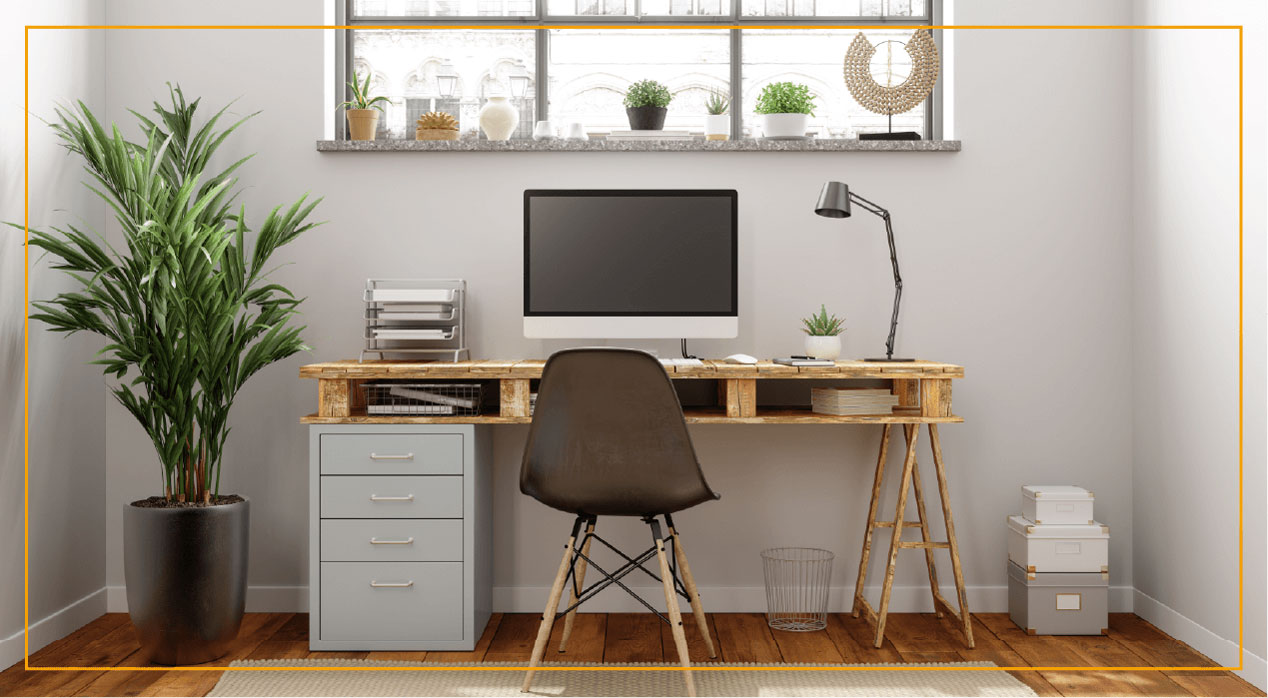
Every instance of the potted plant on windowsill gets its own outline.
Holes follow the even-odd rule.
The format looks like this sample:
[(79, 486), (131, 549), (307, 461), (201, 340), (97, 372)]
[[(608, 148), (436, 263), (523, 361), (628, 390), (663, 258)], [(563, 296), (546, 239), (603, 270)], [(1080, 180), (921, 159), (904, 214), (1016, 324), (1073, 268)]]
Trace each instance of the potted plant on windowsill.
[(662, 130), (667, 113), (667, 108), (673, 98), (667, 87), (655, 80), (642, 80), (631, 84), (623, 100), (631, 130)]
[(821, 311), (802, 320), (803, 330), (806, 334), (805, 343), (805, 351), (807, 356), (818, 359), (836, 360), (840, 355), (842, 349), (840, 335), (844, 330), (844, 320), (827, 313), (825, 306), (821, 304)]
[(755, 111), (760, 117), (760, 127), (765, 138), (804, 138), (807, 130), (809, 116), (813, 116), (814, 98), (806, 85), (789, 82), (774, 82), (766, 85), (758, 95)]
[(381, 102), (391, 102), (386, 96), (370, 97), (369, 93), (371, 77), (368, 73), (362, 83), (358, 74), (354, 72), (354, 79), (347, 84), (351, 92), (351, 99), (340, 104), (345, 110), (351, 140), (375, 140), (377, 135), (377, 125), (382, 108), (376, 105)]
[(727, 113), (730, 105), (729, 100), (720, 93), (713, 91), (710, 95), (706, 103), (707, 114), (705, 124), (706, 140), (728, 140), (730, 132), (730, 117)]
[(65, 148), (82, 157), (93, 180), (88, 186), (113, 210), (125, 244), (111, 247), (96, 232), (71, 226), (30, 231), (30, 244), (46, 252), (55, 267), (75, 279), (76, 288), (34, 304), (33, 318), (56, 332), (90, 332), (107, 340), (96, 361), (111, 380), (110, 392), (140, 423), (156, 449), (162, 472), (162, 493), (124, 505), (124, 559), (128, 610), (147, 659), (164, 664), (199, 664), (222, 656), (236, 637), (244, 610), (248, 553), (249, 502), (243, 496), (219, 493), (230, 407), (245, 382), (264, 367), (307, 348), (291, 321), (301, 300), (268, 277), (273, 253), (316, 225), (306, 220), (318, 201), (306, 203), (307, 194), (287, 208), (275, 207), (256, 227), (248, 224), (244, 208), (233, 208), (238, 192), (233, 172), (251, 156), (237, 160), (223, 170), (207, 170), (217, 149), (251, 114), (220, 131), (214, 127), (228, 106), (199, 125), (193, 123), (199, 100), (187, 102), (179, 87), (170, 88), (171, 108), (154, 103), (155, 121), (136, 113), (142, 138), (135, 143), (102, 124), (81, 101), (77, 109), (59, 108), (52, 127)]

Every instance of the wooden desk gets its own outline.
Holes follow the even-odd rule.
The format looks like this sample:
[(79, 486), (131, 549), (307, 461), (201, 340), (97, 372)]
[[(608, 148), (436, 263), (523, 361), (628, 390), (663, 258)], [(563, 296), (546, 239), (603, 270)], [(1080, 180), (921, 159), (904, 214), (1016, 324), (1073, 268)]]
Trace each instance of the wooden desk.
[[(952, 615), (961, 625), (968, 647), (975, 646), (953, 522), (937, 425), (964, 421), (951, 411), (952, 380), (964, 377), (962, 366), (929, 361), (899, 362), (840, 361), (831, 367), (790, 367), (769, 362), (747, 365), (705, 360), (702, 366), (666, 366), (666, 371), (674, 380), (712, 380), (717, 382), (717, 406), (684, 409), (688, 424), (872, 424), (883, 427), (854, 597), (853, 615), (866, 617), (875, 627), (875, 647), (882, 645), (898, 552), (904, 549), (923, 549), (936, 613)], [(311, 425), (398, 424), (519, 424), (531, 422), (529, 403), (532, 381), (540, 379), (545, 360), (481, 360), (460, 362), (366, 361), (345, 360), (301, 366), (300, 377), (318, 380), (318, 410), (300, 420)], [(482, 380), (498, 386), (497, 412), (473, 417), (367, 415), (359, 387), (362, 382), (386, 379), (441, 380)], [(899, 398), (899, 406), (887, 415), (839, 416), (815, 414), (808, 409), (766, 408), (757, 404), (757, 382), (761, 380), (816, 380), (884, 380)], [(917, 462), (916, 450), (920, 424), (927, 425), (947, 540), (933, 542)], [(891, 433), (895, 424), (901, 426), (906, 449), (894, 519), (878, 520), (879, 504)], [(863, 594), (873, 535), (877, 528), (893, 529), (879, 607), (874, 610)], [(954, 608), (940, 592), (933, 555), (935, 549), (948, 549), (960, 608)], [(917, 520), (905, 521), (909, 490), (914, 490)], [(919, 529), (920, 541), (901, 541), (904, 528)]]

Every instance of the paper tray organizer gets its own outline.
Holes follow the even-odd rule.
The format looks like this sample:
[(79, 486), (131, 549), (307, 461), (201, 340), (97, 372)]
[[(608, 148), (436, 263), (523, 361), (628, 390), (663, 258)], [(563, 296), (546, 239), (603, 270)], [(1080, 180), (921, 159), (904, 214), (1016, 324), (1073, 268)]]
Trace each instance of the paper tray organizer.
[(392, 356), (413, 357), (430, 354), (441, 355), (447, 360), (458, 361), (469, 358), (465, 335), (465, 316), (466, 282), (460, 279), (368, 279), (364, 293), (364, 345), (359, 359), (364, 360), (368, 357), (388, 358)]

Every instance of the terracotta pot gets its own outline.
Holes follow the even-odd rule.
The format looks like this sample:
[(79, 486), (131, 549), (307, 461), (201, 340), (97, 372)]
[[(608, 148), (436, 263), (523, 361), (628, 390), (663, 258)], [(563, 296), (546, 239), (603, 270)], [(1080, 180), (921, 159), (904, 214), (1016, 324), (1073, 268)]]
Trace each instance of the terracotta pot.
[(376, 109), (345, 109), (351, 140), (375, 140), (380, 112)]
[(455, 141), (459, 140), (459, 131), (450, 129), (416, 129), (416, 140), (423, 141)]

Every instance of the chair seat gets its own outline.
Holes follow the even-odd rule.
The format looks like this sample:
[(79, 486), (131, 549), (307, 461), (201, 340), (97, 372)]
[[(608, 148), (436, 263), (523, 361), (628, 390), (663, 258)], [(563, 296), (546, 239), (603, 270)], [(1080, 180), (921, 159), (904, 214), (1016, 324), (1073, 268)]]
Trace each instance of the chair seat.
[(576, 515), (601, 516), (627, 516), (642, 517), (672, 514), (708, 501), (720, 499), (721, 495), (711, 490), (702, 491), (697, 488), (687, 488), (677, 491), (668, 491), (655, 483), (650, 483), (644, 488), (633, 488), (619, 491), (608, 489), (590, 492), (574, 489), (568, 492), (551, 491), (538, 494), (527, 488), (523, 491), (547, 506)]

